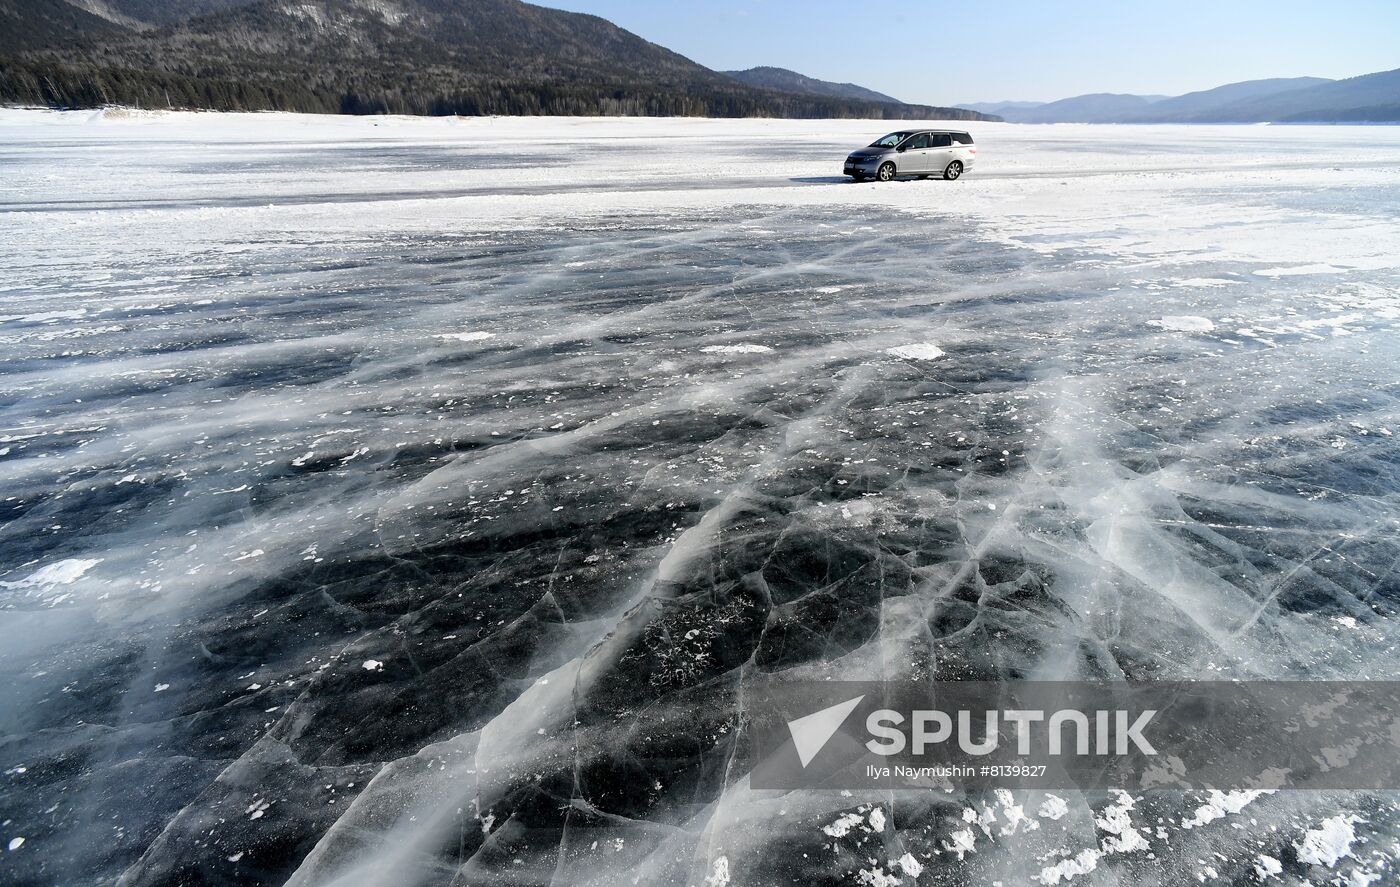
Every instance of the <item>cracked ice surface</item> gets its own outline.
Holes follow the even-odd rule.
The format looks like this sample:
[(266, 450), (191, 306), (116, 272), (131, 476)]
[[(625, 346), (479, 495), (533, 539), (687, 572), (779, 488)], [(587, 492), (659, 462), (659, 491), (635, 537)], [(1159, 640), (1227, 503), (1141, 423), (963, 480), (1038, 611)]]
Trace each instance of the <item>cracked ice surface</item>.
[(1388, 128), (975, 127), (981, 165), (962, 181), (850, 186), (831, 176), (844, 153), (890, 125), (864, 122), (322, 119), (284, 116), (59, 114), (0, 111), (0, 390), (0, 669), (0, 881), (31, 884), (765, 884), (1168, 883), (1396, 879), (1395, 799), (1379, 794), (778, 793), (748, 790), (744, 689), (755, 674), (856, 679), (1400, 678), (1396, 649), (1399, 260), (1392, 217), (1400, 195), (1400, 135)]

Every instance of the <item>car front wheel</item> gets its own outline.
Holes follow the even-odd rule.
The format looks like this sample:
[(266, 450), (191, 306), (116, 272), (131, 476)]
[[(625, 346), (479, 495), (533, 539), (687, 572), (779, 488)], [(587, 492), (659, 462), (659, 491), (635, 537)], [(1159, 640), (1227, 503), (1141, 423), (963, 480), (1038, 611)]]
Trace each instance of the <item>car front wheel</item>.
[(877, 172), (877, 177), (880, 181), (885, 182), (891, 181), (895, 177), (896, 171), (894, 163), (890, 162), (886, 162), (879, 166)]
[(963, 164), (959, 161), (953, 161), (945, 169), (943, 176), (946, 180), (955, 180), (959, 178), (963, 171)]

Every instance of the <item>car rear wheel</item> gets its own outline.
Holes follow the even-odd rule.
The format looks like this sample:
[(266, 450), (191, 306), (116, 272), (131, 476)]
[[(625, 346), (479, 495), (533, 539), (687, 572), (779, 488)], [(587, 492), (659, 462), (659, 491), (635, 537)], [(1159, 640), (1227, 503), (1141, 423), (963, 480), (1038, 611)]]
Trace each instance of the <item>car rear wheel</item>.
[(948, 165), (945, 170), (943, 176), (947, 180), (955, 180), (959, 178), (963, 171), (963, 164), (959, 161), (955, 160)]
[(879, 166), (876, 174), (878, 179), (883, 182), (891, 181), (895, 176), (896, 170), (895, 165), (891, 162), (885, 162)]

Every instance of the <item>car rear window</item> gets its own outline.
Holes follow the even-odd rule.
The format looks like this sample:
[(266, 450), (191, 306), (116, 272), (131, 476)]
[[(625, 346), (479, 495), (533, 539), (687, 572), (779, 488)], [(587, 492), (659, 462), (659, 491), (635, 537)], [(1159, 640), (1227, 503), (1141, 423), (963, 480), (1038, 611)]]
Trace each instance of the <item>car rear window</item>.
[(968, 145), (974, 144), (972, 137), (967, 133), (952, 133), (952, 137), (955, 142), (959, 144)]

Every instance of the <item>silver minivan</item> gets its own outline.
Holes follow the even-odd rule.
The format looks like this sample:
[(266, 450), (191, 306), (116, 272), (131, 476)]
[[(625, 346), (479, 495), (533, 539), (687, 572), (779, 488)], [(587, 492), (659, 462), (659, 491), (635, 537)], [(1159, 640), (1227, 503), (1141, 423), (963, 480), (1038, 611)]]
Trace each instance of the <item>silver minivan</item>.
[(974, 164), (976, 151), (972, 137), (967, 132), (930, 129), (911, 129), (890, 133), (865, 148), (852, 153), (845, 161), (844, 173), (858, 182), (870, 177), (882, 181), (890, 181), (898, 177), (915, 176), (923, 180), (937, 174), (948, 180), (956, 180)]

